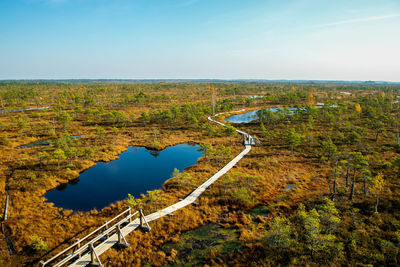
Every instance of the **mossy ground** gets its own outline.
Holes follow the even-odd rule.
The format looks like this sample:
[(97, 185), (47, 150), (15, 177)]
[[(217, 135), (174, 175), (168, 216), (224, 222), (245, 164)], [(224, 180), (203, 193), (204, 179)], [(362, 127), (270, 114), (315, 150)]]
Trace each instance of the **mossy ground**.
[[(240, 241), (238, 240), (239, 234), (238, 230), (224, 228), (216, 224), (208, 224), (186, 232), (181, 235), (178, 242), (174, 243), (168, 243), (162, 246), (162, 250), (170, 254), (172, 250), (176, 251), (178, 256), (174, 265), (181, 266), (200, 266), (207, 263), (205, 260), (209, 255), (214, 253), (222, 255), (233, 252), (233, 254), (242, 247)], [(168, 264), (167, 264), (164, 266), (173, 266)]]

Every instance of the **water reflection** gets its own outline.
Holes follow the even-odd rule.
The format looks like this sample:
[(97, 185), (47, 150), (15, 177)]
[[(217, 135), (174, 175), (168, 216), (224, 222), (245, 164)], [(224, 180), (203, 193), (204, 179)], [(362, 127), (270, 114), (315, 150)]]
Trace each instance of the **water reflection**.
[(190, 166), (196, 164), (197, 160), (202, 156), (203, 152), (198, 151), (200, 145), (192, 144), (181, 144), (175, 146), (167, 147), (165, 150), (159, 151), (150, 150), (143, 147), (129, 147), (127, 151), (120, 154), (119, 159), (106, 163), (101, 162), (81, 174), (79, 178), (46, 193), (45, 196), (49, 202), (53, 202), (55, 206), (80, 211), (87, 211), (94, 208), (101, 209), (116, 201), (125, 199), (129, 193), (137, 197), (149, 190), (159, 189), (165, 181), (169, 179), (175, 167), (181, 171)]

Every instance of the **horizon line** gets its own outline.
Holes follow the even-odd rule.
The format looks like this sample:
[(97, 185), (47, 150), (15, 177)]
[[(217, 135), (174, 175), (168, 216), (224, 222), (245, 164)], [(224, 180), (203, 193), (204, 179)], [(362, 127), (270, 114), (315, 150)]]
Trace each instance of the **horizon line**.
[(342, 82), (347, 83), (383, 83), (400, 84), (400, 80), (398, 81), (380, 80), (353, 80), (331, 79), (276, 79), (254, 78), (216, 78), (19, 78), (17, 79), (0, 79), (0, 82), (10, 82), (33, 81), (254, 81), (287, 82), (334, 82), (338, 83)]

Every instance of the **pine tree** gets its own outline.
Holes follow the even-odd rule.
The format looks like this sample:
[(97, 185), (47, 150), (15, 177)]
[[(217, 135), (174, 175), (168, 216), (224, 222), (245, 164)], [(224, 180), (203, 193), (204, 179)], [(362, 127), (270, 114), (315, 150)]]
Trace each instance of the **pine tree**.
[(340, 218), (338, 217), (339, 213), (335, 206), (333, 201), (329, 200), (328, 198), (324, 198), (324, 202), (320, 209), (320, 218), (321, 222), (325, 227), (326, 231), (328, 234), (332, 234), (337, 228), (340, 222)]
[(373, 186), (371, 189), (372, 193), (375, 195), (376, 199), (374, 207), (374, 211), (377, 213), (378, 213), (378, 209), (379, 201), (381, 195), (384, 191), (385, 185), (385, 181), (381, 172), (375, 177)]
[(52, 155), (54, 159), (55, 158), (57, 160), (58, 164), (58, 168), (60, 168), (60, 164), (61, 160), (67, 159), (66, 158), (64, 151), (61, 149), (59, 148), (55, 150)]
[(291, 154), (293, 154), (293, 149), (300, 145), (301, 141), (301, 136), (297, 134), (294, 128), (289, 128), (291, 129), (287, 130), (285, 137), (286, 141), (288, 144), (291, 150)]
[(263, 239), (264, 243), (266, 246), (278, 249), (284, 249), (292, 246), (295, 242), (290, 221), (286, 218), (282, 217), (276, 217), (274, 221), (266, 235)]

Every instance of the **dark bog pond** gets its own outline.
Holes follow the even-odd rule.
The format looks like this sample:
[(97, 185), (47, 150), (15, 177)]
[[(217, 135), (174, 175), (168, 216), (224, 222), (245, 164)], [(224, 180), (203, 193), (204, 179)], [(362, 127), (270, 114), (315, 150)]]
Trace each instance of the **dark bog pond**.
[(285, 191), (289, 191), (296, 188), (298, 186), (295, 184), (287, 184), (284, 190)]
[(256, 113), (259, 110), (256, 110), (248, 112), (241, 114), (235, 115), (225, 118), (225, 121), (233, 123), (247, 123), (257, 119), (258, 117)]
[[(241, 114), (235, 115), (225, 118), (225, 121), (232, 123), (248, 123), (258, 119), (257, 112), (261, 109), (257, 109), (257, 110), (252, 111)], [(281, 108), (267, 108), (266, 110), (272, 111), (275, 112), (283, 111), (285, 109)], [(296, 111), (299, 108), (288, 108), (289, 111), (292, 112)]]
[(46, 193), (45, 197), (56, 206), (77, 211), (88, 211), (95, 208), (100, 210), (114, 202), (125, 199), (129, 193), (136, 197), (140, 197), (140, 194), (150, 190), (160, 189), (162, 185), (171, 175), (175, 167), (181, 171), (190, 166), (194, 165), (203, 153), (198, 151), (199, 147), (197, 144), (191, 144), (187, 143), (169, 147), (162, 151), (149, 150), (143, 147), (134, 147), (130, 146), (127, 151), (120, 154), (119, 159), (106, 163), (99, 163), (81, 174), (78, 179), (68, 184), (62, 185), (57, 188)]
[(3, 113), (19, 112), (23, 111), (27, 111), (40, 110), (48, 109), (51, 107), (37, 107), (35, 108), (29, 108), (21, 109), (5, 110), (0, 110), (0, 114)]
[[(258, 119), (259, 119), (257, 112), (262, 109), (259, 109), (251, 111), (241, 114), (235, 115), (225, 118), (225, 121), (232, 123), (249, 123)], [(283, 116), (292, 115), (298, 112), (306, 112), (309, 110), (305, 107), (290, 107), (286, 108), (280, 107), (276, 107), (278, 108), (267, 108), (263, 110), (265, 110), (274, 112), (276, 115)], [(323, 103), (319, 103), (315, 106), (312, 107), (317, 109), (321, 109), (324, 105)], [(336, 108), (339, 106), (334, 104), (329, 106), (331, 108)]]
[[(23, 145), (22, 145), (18, 148), (28, 148), (38, 146), (47, 146), (56, 139), (41, 139), (43, 140), (39, 140)], [(75, 136), (70, 136), (71, 139), (74, 139), (84, 137), (84, 135), (73, 135)]]

